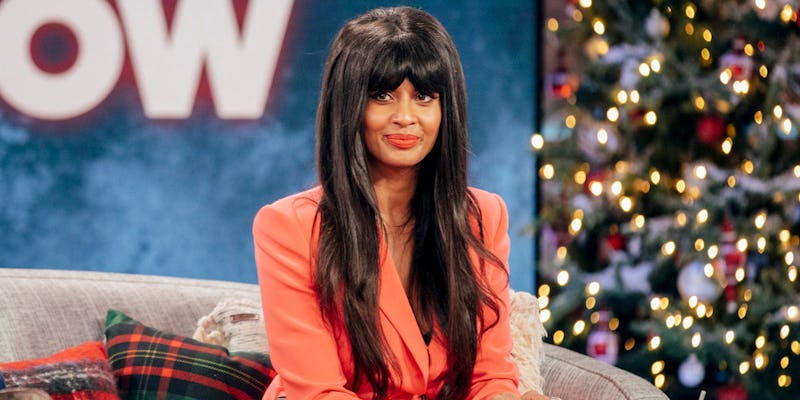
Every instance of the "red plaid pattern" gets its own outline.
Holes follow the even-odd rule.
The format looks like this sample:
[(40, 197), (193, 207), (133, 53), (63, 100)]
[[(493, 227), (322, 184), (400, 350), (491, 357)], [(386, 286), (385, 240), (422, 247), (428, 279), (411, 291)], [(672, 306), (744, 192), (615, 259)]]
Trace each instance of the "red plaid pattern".
[(113, 371), (117, 377), (120, 396), (124, 399), (192, 399), (202, 400), (225, 399), (260, 399), (275, 374), (271, 367), (268, 355), (259, 353), (229, 353), (224, 347), (207, 344), (185, 337), (168, 333), (146, 326), (116, 310), (109, 310), (106, 322), (106, 346)]

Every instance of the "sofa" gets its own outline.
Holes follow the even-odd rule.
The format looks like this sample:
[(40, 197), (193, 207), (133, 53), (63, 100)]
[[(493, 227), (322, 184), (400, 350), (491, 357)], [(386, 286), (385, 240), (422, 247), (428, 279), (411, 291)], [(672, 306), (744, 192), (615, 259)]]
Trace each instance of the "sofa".
[[(143, 324), (176, 334), (191, 337), (201, 317), (207, 315), (222, 299), (241, 298), (259, 301), (258, 285), (225, 281), (87, 271), (0, 268), (0, 363), (44, 357), (91, 340), (100, 341), (104, 340), (106, 315), (109, 309), (115, 309), (134, 318)], [(645, 380), (635, 375), (572, 351), (545, 343), (541, 369), (545, 394), (565, 400), (582, 400), (667, 399), (666, 395)]]

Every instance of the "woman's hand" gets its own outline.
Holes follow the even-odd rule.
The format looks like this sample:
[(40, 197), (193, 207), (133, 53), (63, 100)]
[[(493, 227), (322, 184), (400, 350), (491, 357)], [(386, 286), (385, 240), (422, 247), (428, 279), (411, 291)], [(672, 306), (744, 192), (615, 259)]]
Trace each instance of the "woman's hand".
[(499, 395), (492, 397), (491, 400), (551, 400), (552, 398), (538, 393), (534, 391), (528, 391), (519, 397), (514, 394), (510, 392), (505, 392)]

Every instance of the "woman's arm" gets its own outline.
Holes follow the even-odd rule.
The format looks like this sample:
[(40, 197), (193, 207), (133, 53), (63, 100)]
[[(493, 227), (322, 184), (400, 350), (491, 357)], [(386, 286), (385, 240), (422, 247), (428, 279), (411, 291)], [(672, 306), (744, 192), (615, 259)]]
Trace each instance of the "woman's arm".
[[(519, 372), (516, 365), (511, 358), (511, 352), (513, 345), (510, 329), (509, 313), (510, 307), (508, 272), (507, 262), (510, 250), (510, 239), (508, 233), (508, 216), (504, 202), (497, 194), (476, 193), (483, 216), (484, 239), (487, 247), (503, 264), (503, 270), (487, 262), (485, 279), (498, 298), (499, 313), (497, 323), (481, 335), (478, 345), (478, 351), (473, 376), (472, 388), (469, 399), (489, 399), (498, 394), (506, 392), (519, 398), (518, 386)], [(483, 312), (487, 323), (494, 322), (494, 312), (487, 307)]]
[(311, 258), (312, 230), (316, 206), (310, 201), (293, 199), (298, 203), (306, 203), (297, 207), (294, 202), (285, 201), (263, 207), (254, 219), (253, 230), (256, 261), (271, 359), (280, 379), (285, 393), (289, 399), (358, 399), (356, 395), (345, 389), (346, 378), (343, 372), (337, 342), (322, 317), (313, 285)]

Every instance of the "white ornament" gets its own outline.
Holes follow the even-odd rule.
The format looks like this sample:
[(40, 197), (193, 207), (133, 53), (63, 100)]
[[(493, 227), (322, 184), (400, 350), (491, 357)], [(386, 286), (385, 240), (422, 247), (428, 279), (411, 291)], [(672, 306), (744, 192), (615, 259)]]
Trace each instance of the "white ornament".
[(694, 295), (699, 301), (706, 302), (713, 302), (719, 297), (723, 290), (718, 280), (706, 276), (705, 271), (705, 265), (699, 261), (692, 261), (681, 269), (678, 276), (677, 286), (682, 298), (687, 299)]
[(679, 381), (686, 387), (695, 387), (701, 383), (705, 376), (705, 368), (698, 358), (696, 354), (692, 353), (679, 367), (678, 374)]
[(652, 9), (645, 22), (645, 29), (648, 35), (653, 39), (660, 39), (666, 37), (670, 31), (669, 21), (656, 9)]
[(618, 355), (618, 346), (619, 338), (618, 334), (609, 330), (608, 325), (610, 314), (606, 311), (600, 311), (600, 319), (598, 323), (598, 328), (590, 333), (587, 339), (587, 355), (611, 365), (616, 364)]

